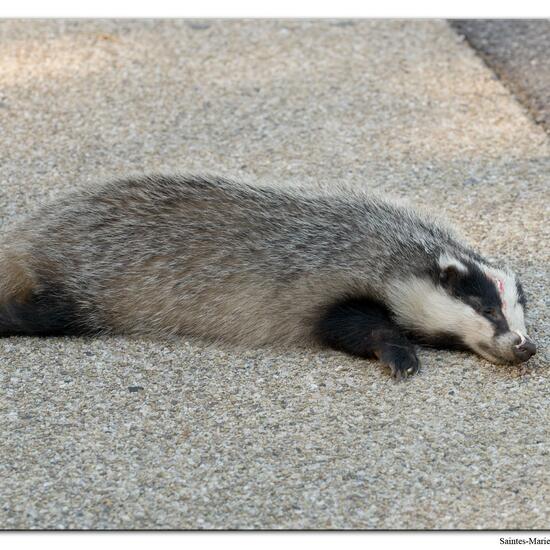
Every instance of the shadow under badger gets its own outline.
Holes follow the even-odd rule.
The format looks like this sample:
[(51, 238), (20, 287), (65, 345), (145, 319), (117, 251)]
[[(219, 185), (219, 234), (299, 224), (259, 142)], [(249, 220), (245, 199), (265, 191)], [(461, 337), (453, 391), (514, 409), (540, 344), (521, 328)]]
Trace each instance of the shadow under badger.
[(91, 191), (80, 191), (38, 211), (6, 236), (0, 248), (0, 334), (33, 336), (95, 334), (195, 335), (245, 344), (324, 345), (359, 357), (380, 359), (398, 379), (416, 372), (419, 366), (414, 343), (443, 348), (469, 349), (494, 362), (523, 363), (535, 353), (535, 344), (527, 337), (524, 321), (525, 297), (513, 272), (494, 266), (453, 236), (447, 228), (413, 211), (358, 192), (345, 195), (310, 194), (304, 191), (252, 186), (217, 178), (151, 176), (113, 182)]

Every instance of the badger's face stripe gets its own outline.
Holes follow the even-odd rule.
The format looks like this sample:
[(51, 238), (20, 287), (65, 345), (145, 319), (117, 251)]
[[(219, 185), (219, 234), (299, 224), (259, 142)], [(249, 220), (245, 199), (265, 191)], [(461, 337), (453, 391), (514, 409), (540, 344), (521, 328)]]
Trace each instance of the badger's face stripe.
[(494, 268), (483, 266), (484, 271), (496, 287), (502, 302), (502, 310), (511, 331), (518, 333), (522, 338), (526, 338), (526, 331), (524, 317), (525, 298), (521, 286), (516, 280), (515, 274)]
[(393, 280), (389, 286), (387, 299), (399, 325), (418, 336), (418, 341), (435, 345), (440, 341), (456, 340), (493, 362), (515, 361), (514, 351), (527, 341), (523, 313), (524, 298), (513, 274), (485, 266), (468, 259), (456, 260), (446, 256), (438, 265), (439, 272), (429, 277), (416, 276), (406, 280)]
[[(498, 285), (496, 279), (487, 275), (480, 266), (471, 260), (461, 260), (460, 264), (464, 266), (464, 270), (455, 273), (454, 277), (448, 277), (440, 274), (439, 279), (440, 284), (445, 288), (446, 292), (458, 300), (469, 306), (477, 313), (486, 319), (493, 325), (495, 334), (501, 334), (511, 331), (504, 313), (506, 299), (501, 292), (503, 285)], [(444, 269), (449, 269), (447, 264)]]
[(389, 285), (388, 301), (398, 323), (405, 328), (425, 336), (428, 342), (431, 336), (438, 338), (441, 333), (451, 334), (459, 338), (471, 349), (476, 349), (477, 344), (481, 341), (489, 343), (493, 340), (495, 333), (492, 323), (487, 319), (477, 313), (472, 307), (446, 292), (442, 286), (436, 285), (429, 278), (413, 277), (405, 281), (395, 280)]

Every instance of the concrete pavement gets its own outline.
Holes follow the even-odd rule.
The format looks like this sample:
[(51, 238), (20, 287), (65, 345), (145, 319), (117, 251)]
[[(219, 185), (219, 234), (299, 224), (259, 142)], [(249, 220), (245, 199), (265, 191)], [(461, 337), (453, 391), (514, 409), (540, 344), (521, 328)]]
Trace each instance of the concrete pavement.
[(0, 21), (0, 231), (39, 204), (77, 186), (88, 186), (122, 174), (156, 171), (208, 172), (320, 185), (342, 180), (429, 206), (454, 223), (483, 253), (506, 260), (522, 277), (529, 302), (528, 327), (540, 350), (525, 368), (494, 366), (470, 354), (421, 350), (422, 373), (405, 383), (396, 385), (381, 367), (337, 353), (287, 349), (241, 349), (182, 339), (166, 341), (120, 338), (4, 339), (0, 343), (0, 528), (133, 528), (545, 529), (550, 523), (550, 477), (548, 387), (548, 213), (550, 154), (548, 135), (445, 21), (102, 21)]

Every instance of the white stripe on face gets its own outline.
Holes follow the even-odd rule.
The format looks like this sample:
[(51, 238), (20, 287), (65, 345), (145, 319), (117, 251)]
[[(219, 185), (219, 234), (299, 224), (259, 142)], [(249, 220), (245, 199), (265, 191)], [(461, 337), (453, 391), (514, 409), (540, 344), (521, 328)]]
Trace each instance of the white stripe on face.
[(466, 345), (476, 351), (481, 343), (491, 347), (494, 336), (494, 329), (492, 323), (474, 311), (470, 306), (446, 293), (444, 289), (426, 278), (412, 277), (406, 280), (395, 280), (390, 283), (387, 296), (390, 307), (401, 325), (420, 332), (426, 335), (435, 335), (444, 332), (461, 337)]
[(490, 267), (480, 265), (481, 268), (494, 283), (502, 302), (502, 310), (511, 331), (516, 332), (522, 339), (526, 339), (526, 332), (523, 306), (519, 303), (515, 276), (513, 273)]

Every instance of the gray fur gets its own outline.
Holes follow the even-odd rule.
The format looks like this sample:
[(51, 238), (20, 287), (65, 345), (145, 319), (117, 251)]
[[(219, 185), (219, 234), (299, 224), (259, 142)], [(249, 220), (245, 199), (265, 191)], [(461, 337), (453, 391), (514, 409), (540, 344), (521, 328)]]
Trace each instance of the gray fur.
[(0, 301), (8, 301), (26, 286), (17, 282), (25, 279), (30, 287), (50, 284), (71, 298), (91, 326), (106, 333), (167, 335), (188, 334), (249, 344), (315, 344), (314, 329), (321, 310), (347, 295), (369, 296), (389, 306), (399, 319), (399, 312), (392, 305), (399, 297), (399, 287), (412, 277), (427, 279), (436, 272), (441, 255), (473, 260), (484, 267), (490, 264), (456, 238), (449, 229), (409, 208), (395, 205), (363, 193), (329, 194), (271, 187), (258, 187), (217, 178), (151, 176), (112, 182), (94, 190), (77, 192), (39, 211), (4, 238)]

